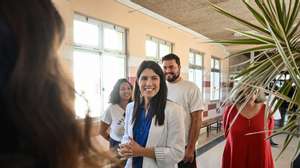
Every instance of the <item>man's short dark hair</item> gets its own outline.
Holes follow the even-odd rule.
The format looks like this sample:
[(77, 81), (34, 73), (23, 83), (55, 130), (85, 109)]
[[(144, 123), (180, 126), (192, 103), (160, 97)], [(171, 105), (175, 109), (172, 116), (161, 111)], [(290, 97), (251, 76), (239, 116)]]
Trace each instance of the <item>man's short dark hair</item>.
[(171, 53), (166, 55), (162, 58), (162, 62), (168, 60), (175, 60), (178, 65), (180, 65), (180, 58), (175, 54)]

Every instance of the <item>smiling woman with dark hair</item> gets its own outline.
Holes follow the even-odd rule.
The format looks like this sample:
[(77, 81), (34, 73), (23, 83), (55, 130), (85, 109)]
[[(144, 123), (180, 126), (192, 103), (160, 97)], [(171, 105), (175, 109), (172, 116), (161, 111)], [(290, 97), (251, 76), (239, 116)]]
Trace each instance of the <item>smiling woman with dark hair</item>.
[(168, 168), (172, 168), (183, 158), (184, 152), (184, 133), (183, 108), (175, 103), (167, 100), (167, 88), (163, 72), (159, 65), (153, 61), (143, 61), (139, 67), (137, 73), (137, 78), (134, 89), (134, 102), (129, 104), (126, 109), (125, 126), (125, 131), (119, 151), (120, 155), (125, 159), (128, 158), (125, 168), (137, 168), (148, 167), (155, 168), (159, 167)]
[[(110, 101), (109, 99), (110, 104), (106, 110), (105, 111), (103, 116), (101, 120), (100, 129), (100, 133), (104, 138), (110, 142), (110, 147), (112, 150), (116, 150), (121, 141), (122, 137), (124, 133), (124, 126), (125, 110), (128, 103), (131, 102), (132, 92), (132, 86), (127, 79), (119, 79), (114, 86), (113, 89), (110, 94)], [(107, 132), (110, 127), (110, 133), (108, 134)]]

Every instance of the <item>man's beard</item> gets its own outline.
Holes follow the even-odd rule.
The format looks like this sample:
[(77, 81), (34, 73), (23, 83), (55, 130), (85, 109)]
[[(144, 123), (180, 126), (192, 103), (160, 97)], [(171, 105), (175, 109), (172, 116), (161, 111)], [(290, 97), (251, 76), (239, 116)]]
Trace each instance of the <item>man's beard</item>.
[(177, 80), (179, 78), (180, 74), (180, 73), (175, 74), (173, 73), (169, 73), (167, 74), (172, 74), (172, 75), (167, 77), (166, 75), (166, 80), (169, 82), (173, 82)]

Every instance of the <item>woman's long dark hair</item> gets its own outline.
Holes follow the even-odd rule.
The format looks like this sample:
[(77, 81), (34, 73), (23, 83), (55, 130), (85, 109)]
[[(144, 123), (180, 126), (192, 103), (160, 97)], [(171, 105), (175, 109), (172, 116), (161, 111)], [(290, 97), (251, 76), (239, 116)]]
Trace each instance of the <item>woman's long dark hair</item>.
[(138, 81), (142, 72), (146, 69), (150, 69), (152, 70), (159, 76), (160, 80), (160, 89), (158, 93), (150, 100), (150, 105), (149, 112), (151, 112), (152, 116), (152, 117), (156, 117), (155, 120), (155, 124), (162, 125), (164, 124), (165, 114), (165, 110), (167, 98), (167, 88), (164, 74), (161, 68), (156, 62), (152, 61), (143, 61), (139, 67), (137, 71), (137, 78), (135, 82), (134, 91), (134, 98), (133, 96), (134, 104), (133, 115), (132, 122), (133, 122), (137, 119), (138, 115), (138, 111), (143, 102), (141, 95), (140, 88), (138, 84)]
[[(127, 79), (123, 78), (121, 79), (119, 79), (114, 86), (112, 92), (111, 90), (110, 96), (109, 103), (114, 104), (119, 104), (121, 100), (121, 98), (119, 93), (121, 85), (121, 84), (126, 83), (128, 83), (131, 89), (132, 89), (132, 86)], [(130, 97), (129, 103), (130, 102), (132, 101)]]
[[(62, 19), (50, 0), (0, 0), (0, 58), (8, 62), (1, 71), (7, 77), (1, 78), (0, 85), (0, 121), (1, 125), (0, 129), (2, 136), (0, 143), (1, 149), (0, 154), (2, 160), (3, 156), (7, 156), (5, 167), (35, 167), (74, 168), (78, 168), (80, 158), (90, 163), (86, 156), (90, 154), (90, 149), (93, 149), (90, 141), (89, 132), (90, 121), (87, 117), (86, 122), (85, 134), (84, 135), (75, 118), (75, 113), (73, 108), (74, 92), (71, 80), (67, 78), (64, 70), (59, 61), (57, 51), (62, 41), (64, 34), (64, 25)], [(8, 43), (1, 43), (1, 37), (8, 36)], [(7, 27), (6, 31), (1, 31), (1, 27)], [(103, 154), (98, 157), (107, 157)]]

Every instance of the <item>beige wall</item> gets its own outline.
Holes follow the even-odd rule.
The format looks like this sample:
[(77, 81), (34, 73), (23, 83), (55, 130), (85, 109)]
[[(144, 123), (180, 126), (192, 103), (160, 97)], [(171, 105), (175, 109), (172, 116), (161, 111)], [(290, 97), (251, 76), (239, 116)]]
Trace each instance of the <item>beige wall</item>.
[[(210, 81), (210, 58), (213, 54), (214, 57), (224, 58), (226, 52), (222, 46), (204, 43), (205, 39), (200, 39), (191, 34), (170, 26), (142, 13), (137, 11), (133, 12), (128, 12), (133, 10), (132, 9), (114, 0), (53, 0), (53, 1), (59, 10), (64, 19), (66, 26), (66, 38), (63, 46), (61, 52), (65, 57), (68, 62), (72, 65), (72, 27), (74, 12), (78, 12), (87, 16), (118, 25), (127, 29), (128, 31), (128, 67), (129, 76), (134, 76), (136, 72), (135, 72), (138, 65), (145, 57), (145, 45), (146, 35), (150, 35), (174, 43), (174, 48), (173, 52), (180, 56), (182, 63), (182, 71), (184, 78), (187, 78), (188, 68), (188, 57), (189, 49), (191, 48), (205, 53), (204, 58), (204, 81)], [(228, 82), (228, 60), (222, 60), (222, 81)], [(209, 114), (209, 118), (214, 116), (217, 114)], [(207, 105), (210, 102), (206, 101)], [(205, 96), (209, 98), (209, 95)]]

